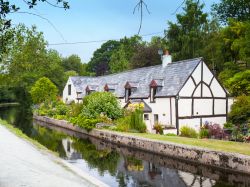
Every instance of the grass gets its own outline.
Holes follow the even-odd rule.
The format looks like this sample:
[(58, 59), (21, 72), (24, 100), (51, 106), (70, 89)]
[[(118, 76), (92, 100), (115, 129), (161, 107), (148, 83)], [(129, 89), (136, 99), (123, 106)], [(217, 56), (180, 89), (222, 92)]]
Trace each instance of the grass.
[(120, 133), (134, 136), (146, 138), (154, 140), (158, 140), (163, 141), (186, 145), (195, 146), (203, 148), (208, 148), (208, 149), (220, 151), (234, 153), (238, 153), (250, 156), (250, 145), (249, 143), (245, 143), (228, 141), (209, 139), (200, 139), (190, 138), (175, 136), (170, 136), (154, 134), (142, 133), (128, 133), (118, 132)]
[(4, 120), (0, 119), (0, 125), (3, 125), (4, 126), (17, 136), (29, 142), (33, 145), (37, 147), (38, 149), (43, 150), (52, 154), (58, 156), (58, 154), (54, 152), (51, 151), (41, 144), (35, 140), (29, 137), (20, 130), (21, 129), (16, 128), (12, 125), (8, 123)]

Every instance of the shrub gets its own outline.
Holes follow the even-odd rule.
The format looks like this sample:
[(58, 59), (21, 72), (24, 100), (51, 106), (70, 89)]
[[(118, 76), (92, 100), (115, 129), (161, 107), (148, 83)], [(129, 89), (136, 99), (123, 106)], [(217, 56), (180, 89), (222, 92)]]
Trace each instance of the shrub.
[(154, 126), (155, 131), (156, 129), (156, 134), (163, 134), (163, 125), (159, 123), (156, 123)]
[(192, 128), (187, 126), (182, 126), (180, 130), (180, 136), (192, 138), (197, 138), (198, 136), (197, 132), (195, 131), (196, 130)]
[(32, 99), (35, 104), (39, 104), (43, 102), (49, 102), (55, 100), (56, 100), (56, 98), (58, 91), (57, 87), (47, 78), (45, 77), (43, 77), (41, 78), (35, 82), (35, 83), (32, 87), (30, 92)]
[(87, 117), (90, 118), (98, 118), (102, 112), (104, 114), (109, 118), (114, 119), (117, 119), (122, 116), (123, 112), (117, 99), (112, 93), (108, 92), (95, 92), (87, 96), (83, 99), (83, 105), (82, 114)]
[(72, 117), (77, 117), (81, 112), (83, 108), (83, 104), (81, 103), (77, 103), (73, 102), (71, 103), (69, 108), (70, 108), (67, 114), (67, 116)]
[(89, 131), (96, 127), (96, 124), (100, 122), (100, 120), (98, 119), (88, 118), (84, 116), (81, 113), (78, 117), (72, 118), (71, 118), (70, 122), (80, 127), (85, 129), (85, 130)]
[(217, 139), (222, 139), (224, 136), (224, 132), (222, 128), (221, 128), (219, 124), (211, 124), (207, 126), (206, 129), (208, 129), (209, 133), (209, 137)]
[(199, 134), (199, 136), (202, 140), (204, 138), (208, 138), (209, 136), (209, 130), (204, 128), (201, 128)]
[(241, 97), (237, 97), (236, 102), (232, 105), (231, 110), (231, 112), (229, 114), (229, 120), (234, 124), (240, 124), (247, 123), (248, 120), (250, 120), (250, 109), (249, 111), (250, 105), (250, 96), (239, 96)]
[(136, 108), (134, 112), (132, 112), (130, 120), (130, 129), (132, 129), (136, 130), (140, 132), (146, 132), (146, 126), (143, 120), (143, 112), (142, 110), (138, 108), (137, 110)]

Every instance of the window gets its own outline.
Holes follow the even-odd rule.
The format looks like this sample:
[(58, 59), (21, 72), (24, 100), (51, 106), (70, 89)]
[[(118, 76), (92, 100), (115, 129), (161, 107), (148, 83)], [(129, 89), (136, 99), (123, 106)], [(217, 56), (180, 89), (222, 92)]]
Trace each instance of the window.
[(144, 120), (149, 120), (149, 115), (148, 114), (144, 114)]
[(126, 88), (125, 91), (125, 102), (128, 102), (129, 98), (129, 97), (131, 94), (131, 88)]
[(68, 88), (68, 95), (71, 95), (71, 85), (69, 83)]
[(150, 102), (155, 102), (155, 97), (157, 89), (155, 87), (151, 87), (150, 92)]
[(158, 123), (159, 119), (158, 118), (158, 114), (154, 114), (154, 124)]

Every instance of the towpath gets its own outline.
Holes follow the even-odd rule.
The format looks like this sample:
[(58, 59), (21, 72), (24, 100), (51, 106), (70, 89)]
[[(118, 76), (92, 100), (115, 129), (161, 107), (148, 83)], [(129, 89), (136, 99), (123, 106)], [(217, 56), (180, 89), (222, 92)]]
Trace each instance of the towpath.
[(0, 187), (78, 187), (82, 187), (86, 186), (89, 187), (96, 186), (96, 180), (94, 184), (93, 184), (81, 174), (72, 171), (67, 164), (65, 165), (60, 159), (44, 150), (40, 150), (32, 144), (18, 137), (11, 132), (4, 126), (0, 125)]

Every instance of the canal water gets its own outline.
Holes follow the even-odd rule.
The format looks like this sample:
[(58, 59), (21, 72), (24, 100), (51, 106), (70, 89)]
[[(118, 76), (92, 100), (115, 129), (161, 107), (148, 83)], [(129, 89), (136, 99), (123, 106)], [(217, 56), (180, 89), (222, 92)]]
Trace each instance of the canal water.
[(116, 187), (164, 187), (230, 187), (237, 186), (250, 187), (250, 176), (226, 171), (187, 162), (133, 149), (127, 147), (123, 147), (84, 135), (60, 128), (53, 127), (47, 124), (32, 120), (32, 115), (30, 111), (20, 107), (6, 107), (0, 109), (0, 117), (23, 131), (28, 136), (45, 146), (50, 150), (58, 153), (59, 156), (77, 167), (111, 186)]

